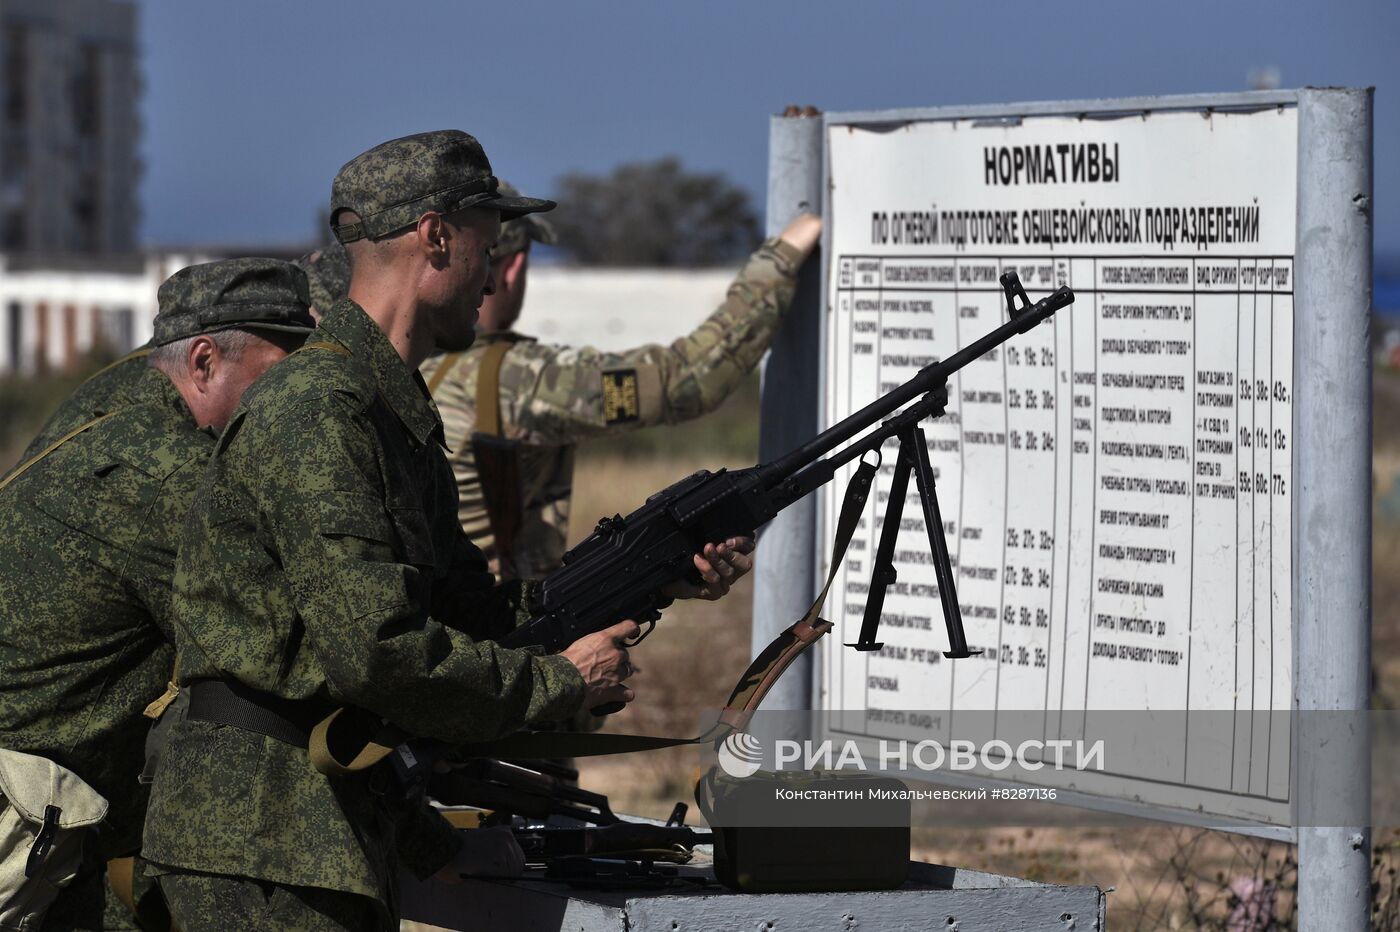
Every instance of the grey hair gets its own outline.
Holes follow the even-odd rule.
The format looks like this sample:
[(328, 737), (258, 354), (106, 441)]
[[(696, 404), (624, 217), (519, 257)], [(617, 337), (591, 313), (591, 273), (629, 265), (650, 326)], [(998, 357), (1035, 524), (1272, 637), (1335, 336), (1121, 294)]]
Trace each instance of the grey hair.
[(183, 378), (186, 374), (186, 362), (190, 348), (194, 341), (202, 337), (208, 337), (227, 360), (236, 362), (246, 348), (260, 338), (252, 331), (247, 329), (232, 328), (209, 333), (199, 334), (173, 341), (152, 349), (148, 357), (148, 364), (172, 378)]

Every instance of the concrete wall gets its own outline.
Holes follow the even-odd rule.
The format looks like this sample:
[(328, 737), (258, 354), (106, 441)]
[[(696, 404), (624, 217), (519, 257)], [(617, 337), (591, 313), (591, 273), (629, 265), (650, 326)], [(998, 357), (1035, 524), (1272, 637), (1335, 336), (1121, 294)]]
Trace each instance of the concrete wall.
[(102, 340), (110, 351), (122, 353), (150, 339), (159, 284), (177, 269), (210, 257), (190, 254), (162, 253), (99, 265), (62, 267), (34, 267), (0, 255), (0, 374), (34, 374), (66, 368)]
[[(185, 265), (209, 260), (209, 256), (184, 253), (161, 253), (106, 263), (74, 264), (60, 268), (0, 256), (0, 373), (35, 373), (64, 368), (102, 339), (116, 352), (126, 351), (150, 338), (158, 287), (165, 278)], [(625, 350), (648, 343), (668, 343), (693, 329), (722, 301), (735, 270), (593, 270), (537, 266), (531, 269), (526, 307), (519, 329), (546, 342), (575, 346), (590, 345), (606, 350)]]
[(610, 270), (531, 266), (528, 290), (519, 330), (546, 342), (574, 346), (587, 345), (610, 351), (629, 349), (647, 343), (669, 343), (695, 327), (724, 300), (727, 287), (738, 269), (738, 262), (733, 269), (701, 270), (658, 270), (652, 269)]

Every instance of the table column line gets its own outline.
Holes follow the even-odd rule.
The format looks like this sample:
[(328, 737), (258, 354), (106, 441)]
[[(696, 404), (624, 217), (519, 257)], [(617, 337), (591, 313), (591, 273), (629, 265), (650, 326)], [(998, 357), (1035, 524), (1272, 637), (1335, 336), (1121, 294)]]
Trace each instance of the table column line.
[(1192, 405), (1190, 454), (1189, 501), (1190, 542), (1186, 553), (1189, 561), (1188, 576), (1188, 634), (1185, 653), (1186, 673), (1184, 707), (1186, 711), (1183, 740), (1183, 759), (1182, 782), (1187, 782), (1189, 773), (1190, 743), (1190, 715), (1191, 695), (1190, 690), (1194, 625), (1194, 543), (1196, 520), (1196, 433), (1199, 428), (1197, 418), (1198, 414), (1196, 376), (1198, 360), (1197, 356), (1199, 311), (1197, 298), (1199, 292), (1196, 266), (1198, 259), (1192, 258), (1192, 352), (1188, 386)]
[[(1074, 461), (1074, 397), (1075, 385), (1073, 315), (1069, 319), (1069, 356), (1068, 373), (1069, 395), (1069, 465), (1067, 519), (1065, 547), (1071, 546), (1073, 539), (1074, 495)], [(1064, 605), (1061, 622), (1062, 640), (1061, 676), (1057, 738), (1062, 738), (1064, 734), (1065, 687), (1068, 662), (1068, 633), (1070, 617), (1069, 603), (1074, 560), (1071, 552), (1065, 560), (1066, 571)], [(1069, 287), (1074, 288), (1073, 269), (1073, 256), (1067, 262), (1067, 276)]]
[[(1094, 294), (1094, 330), (1093, 343), (1094, 363), (1093, 400), (1091, 454), (1092, 458), (1091, 515), (1097, 515), (1097, 492), (1099, 475), (1097, 470), (1099, 417), (1098, 393), (1100, 387), (1098, 321), (1099, 317), (1098, 256), (1093, 258)], [(1096, 534), (1098, 523), (1095, 517), (1091, 522), (1091, 530), (1089, 560), (1089, 611), (1086, 620), (1086, 665), (1084, 675), (1084, 703), (1081, 733), (1087, 733), (1088, 698), (1091, 679), (1094, 607), (1095, 560)]]
[(1277, 286), (1275, 272), (1278, 260), (1270, 258), (1271, 268), (1269, 302), (1269, 390), (1267, 398), (1269, 414), (1269, 454), (1268, 458), (1269, 542), (1269, 641), (1270, 647), (1268, 703), (1269, 712), (1265, 746), (1265, 772), (1264, 795), (1269, 793), (1272, 756), (1272, 735), (1275, 658), (1274, 653), (1274, 564), (1274, 489), (1273, 485), (1274, 433), (1274, 404), (1272, 394), (1275, 362), (1274, 357), (1274, 297)]
[[(1052, 639), (1056, 567), (1055, 550), (1050, 551), (1050, 590), (1047, 602), (1047, 619), (1045, 657), (1045, 681), (1043, 693), (1042, 740), (1048, 738), (1049, 702), (1049, 693), (1051, 678)], [(1053, 353), (1052, 379), (1055, 387), (1054, 396), (1056, 405), (1052, 431), (1058, 445), (1058, 424), (1060, 415), (1058, 353), (1058, 332), (1059, 314), (1050, 319)], [(1052, 493), (1050, 519), (1050, 530), (1053, 542), (1058, 536), (1058, 468), (1060, 449), (1057, 445), (1052, 466)], [(1052, 259), (1052, 284), (1056, 259)]]
[[(964, 508), (966, 501), (965, 420), (961, 397), (961, 371), (953, 374), (954, 384), (949, 390), (957, 393), (959, 418), (958, 423), (959, 488), (957, 553), (958, 561), (954, 574), (955, 581), (962, 570), (961, 548), (962, 530), (964, 523)], [(955, 352), (962, 347), (961, 334), (961, 321), (958, 259), (955, 255), (952, 259), (953, 265), (953, 311)], [(949, 714), (948, 735), (950, 742), (954, 734), (953, 726), (955, 717), (956, 691), (955, 681), (958, 664), (949, 659), (949, 697), (948, 704)]]
[[(999, 535), (1002, 548), (999, 564), (1000, 570), (998, 576), (1000, 580), (998, 609), (997, 607), (996, 663), (993, 698), (993, 733), (995, 736), (1000, 706), (1000, 676), (1002, 667), (1005, 662), (1005, 618), (1007, 603), (1006, 559), (1008, 558), (1007, 537), (1009, 529), (1009, 490), (1010, 456), (1009, 397), (1010, 388), (1006, 344), (997, 349), (1003, 363), (1003, 396), (1002, 400), (1003, 420), (1003, 519)], [(997, 267), (1000, 274), (1002, 259), (997, 259)], [(1000, 320), (1000, 306), (995, 319)]]

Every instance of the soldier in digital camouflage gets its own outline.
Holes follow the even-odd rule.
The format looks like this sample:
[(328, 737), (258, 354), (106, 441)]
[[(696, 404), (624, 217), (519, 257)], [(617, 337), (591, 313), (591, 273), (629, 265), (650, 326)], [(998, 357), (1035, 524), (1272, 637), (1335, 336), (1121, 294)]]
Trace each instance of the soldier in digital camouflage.
[[(440, 411), (458, 488), (460, 523), (503, 576), (541, 576), (559, 567), (567, 539), (576, 444), (587, 439), (654, 425), (680, 423), (714, 410), (750, 374), (772, 342), (793, 299), (798, 270), (819, 239), (820, 219), (802, 214), (779, 235), (764, 242), (740, 270), (721, 305), (697, 328), (669, 345), (645, 345), (621, 353), (545, 344), (513, 331), (525, 298), (531, 242), (553, 243), (553, 232), (546, 222), (530, 215), (506, 222), (492, 260), (497, 290), (482, 303), (477, 342), (467, 351), (432, 358), (422, 367)], [(482, 444), (500, 445), (481, 438), (484, 420), (477, 405), (493, 406), (485, 431), (512, 444), (510, 476), (502, 480), (497, 469), (481, 469)], [(496, 366), (495, 391), (481, 382)]]
[[(176, 634), (190, 709), (173, 727), (152, 792), (143, 847), (179, 926), (186, 932), (231, 928), (396, 929), (396, 849), (403, 847), (394, 815), (392, 773), (382, 765), (338, 777), (320, 774), (309, 762), (307, 740), (314, 723), (333, 711), (388, 722), (413, 735), (460, 744), (499, 738), (533, 721), (565, 719), (582, 707), (634, 698), (624, 681), (631, 671), (620, 640), (639, 631), (630, 620), (582, 639), (557, 656), (503, 648), (491, 641), (530, 616), (533, 584), (498, 585), (456, 520), (455, 483), (442, 450), (442, 424), (417, 368), (431, 352), (469, 347), (480, 300), (492, 291), (490, 255), (503, 219), (549, 209), (553, 202), (501, 194), (480, 144), (454, 129), (393, 139), (347, 162), (332, 185), (331, 222), (350, 259), (350, 294), (326, 309), (308, 345), (249, 390), (216, 446), (184, 531), (175, 580)], [(418, 842), (451, 861), (445, 872), (507, 874), (519, 869), (522, 855), (507, 831), (446, 832)], [(708, 546), (695, 562), (708, 587), (720, 592), (750, 564), (727, 544)]]
[(75, 772), (110, 801), (108, 817), (87, 843), (85, 867), (50, 909), (42, 929), (124, 928), (124, 909), (109, 896), (104, 921), (103, 860), (135, 854), (140, 844), (147, 789), (139, 782), (149, 721), (142, 712), (163, 693), (172, 668), (171, 587), (179, 531), (216, 437), (248, 384), (299, 344), (312, 329), (305, 276), (289, 263), (243, 258), (181, 269), (161, 286), (151, 351), (129, 384), (139, 386), (134, 398), (109, 414), (62, 430), (59, 437), (84, 428), (39, 457), (23, 460), (0, 489), (0, 601), (6, 622), (0, 626), (0, 747), (46, 757)]

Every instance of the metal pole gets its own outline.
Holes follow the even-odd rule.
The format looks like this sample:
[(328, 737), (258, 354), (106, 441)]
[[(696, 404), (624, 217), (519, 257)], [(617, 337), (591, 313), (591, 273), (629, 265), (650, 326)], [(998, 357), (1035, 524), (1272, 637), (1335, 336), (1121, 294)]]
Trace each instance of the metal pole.
[[(1296, 410), (1295, 578), (1298, 619), (1295, 653), (1297, 727), (1298, 905), (1299, 929), (1356, 932), (1370, 927), (1370, 745), (1367, 716), (1370, 676), (1371, 516), (1370, 510), (1372, 405), (1369, 336), (1372, 260), (1372, 89), (1309, 89), (1298, 92), (1298, 227), (1295, 318)], [(1310, 714), (1351, 711), (1347, 716)]]
[[(800, 276), (794, 304), (766, 359), (762, 372), (760, 462), (774, 459), (817, 435), (820, 306), (820, 263), (815, 256), (807, 261)], [(780, 513), (764, 530), (756, 556), (752, 641), (755, 653), (804, 614), (815, 595), (815, 497), (810, 496)], [(778, 117), (771, 118), (767, 221), (768, 235), (775, 235), (802, 211), (821, 211), (821, 118), (814, 116)], [(764, 709), (801, 710), (812, 708), (812, 658), (805, 656), (792, 665), (764, 700)], [(774, 737), (801, 739), (805, 735), (787, 734)]]

